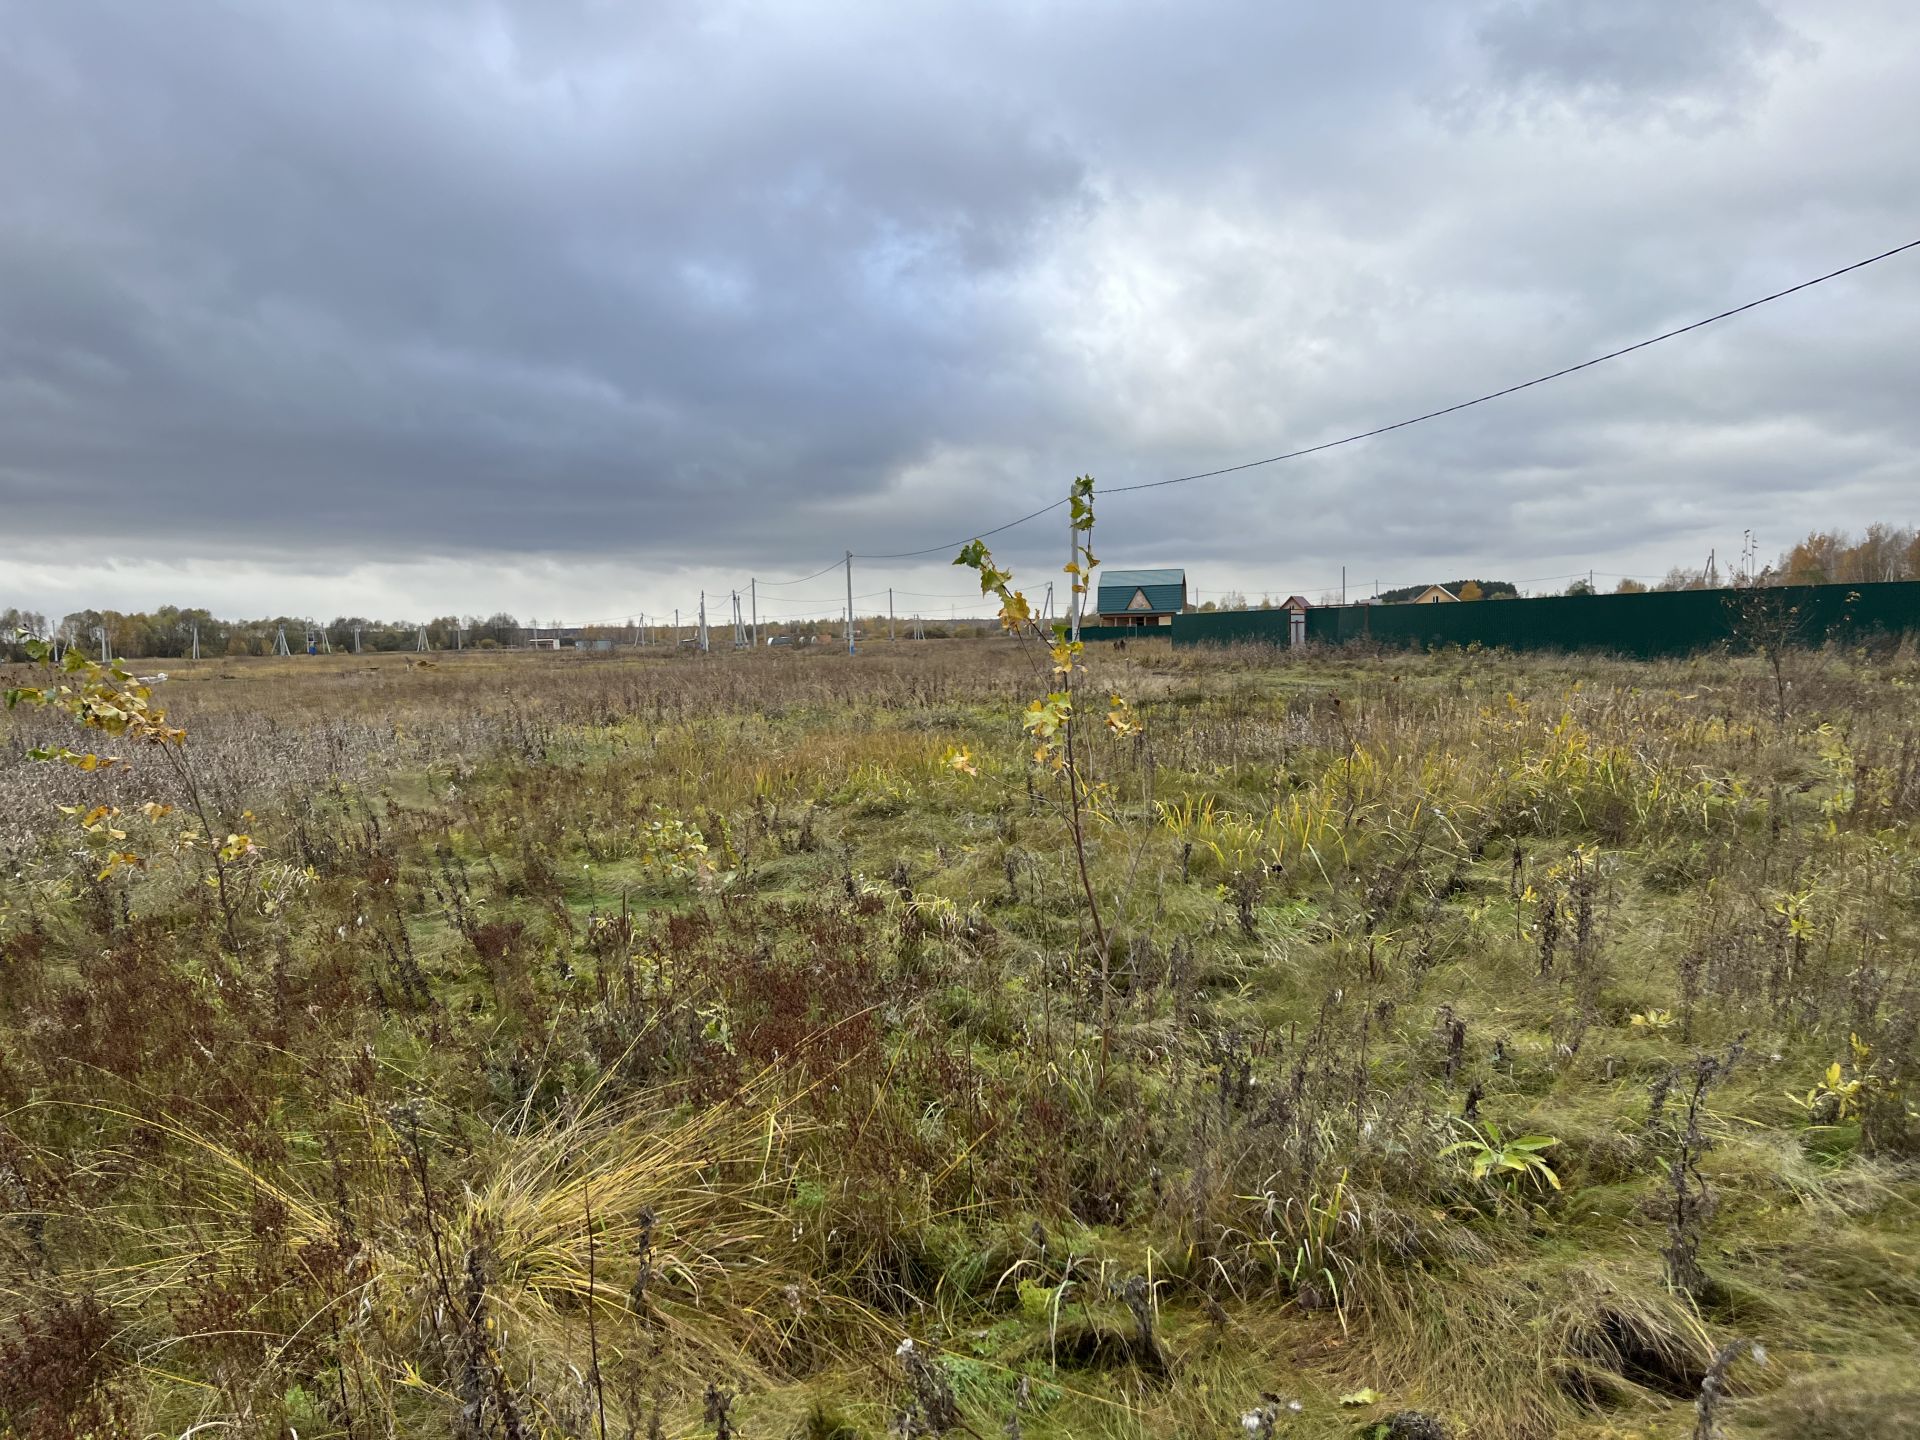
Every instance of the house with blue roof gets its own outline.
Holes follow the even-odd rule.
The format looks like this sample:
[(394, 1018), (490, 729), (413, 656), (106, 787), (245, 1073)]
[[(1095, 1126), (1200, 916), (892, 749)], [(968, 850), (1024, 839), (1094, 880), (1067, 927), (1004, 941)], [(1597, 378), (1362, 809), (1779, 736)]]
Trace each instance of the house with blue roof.
[(1109, 570), (1103, 568), (1095, 572), (1097, 578), (1096, 611), (1100, 625), (1142, 628), (1171, 625), (1173, 617), (1187, 609), (1187, 588), (1184, 568)]

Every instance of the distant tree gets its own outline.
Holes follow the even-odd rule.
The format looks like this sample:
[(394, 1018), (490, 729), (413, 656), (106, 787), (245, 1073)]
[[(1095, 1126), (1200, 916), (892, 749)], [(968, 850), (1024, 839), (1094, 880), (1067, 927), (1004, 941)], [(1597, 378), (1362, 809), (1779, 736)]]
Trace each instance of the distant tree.
[(0, 660), (22, 662), (30, 659), (24, 644), (24, 639), (48, 639), (49, 635), (46, 617), (40, 613), (10, 607), (0, 613)]
[(196, 607), (180, 611), (181, 619), (188, 629), (184, 654), (190, 654), (194, 632), (197, 630), (202, 655), (217, 655), (223, 652), (229, 622), (216, 617), (205, 608)]
[(1905, 578), (1905, 554), (1915, 539), (1914, 532), (1894, 528), (1878, 522), (1870, 525), (1851, 557), (1853, 574), (1844, 578), (1851, 582), (1866, 583), (1884, 583)]
[(69, 643), (78, 646), (89, 655), (98, 658), (100, 653), (101, 634), (106, 634), (109, 645), (113, 641), (111, 613), (92, 609), (69, 613), (61, 622), (61, 632), (68, 637)]
[(1478, 582), (1473, 580), (1469, 580), (1460, 586), (1456, 593), (1459, 600), (1465, 602), (1482, 600), (1484, 592)]
[(1920, 579), (1920, 531), (1875, 522), (1857, 542), (1846, 532), (1814, 531), (1783, 554), (1774, 570), (1774, 583), (1788, 584), (1867, 583)]
[(523, 642), (523, 631), (521, 625), (514, 616), (505, 612), (497, 612), (475, 623), (473, 629), (477, 640), (490, 639), (500, 646), (514, 646)]
[(1670, 569), (1664, 578), (1654, 586), (1654, 590), (1664, 592), (1707, 588), (1707, 577), (1705, 572), (1676, 566)]
[(1583, 578), (1575, 581), (1567, 587), (1563, 593), (1567, 596), (1590, 596), (1595, 593), (1592, 584), (1587, 580)]
[(1830, 532), (1813, 532), (1783, 555), (1776, 569), (1787, 584), (1829, 584), (1838, 574), (1840, 553), (1845, 547), (1844, 537)]
[(1631, 594), (1644, 593), (1648, 592), (1648, 586), (1642, 582), (1631, 577), (1622, 577), (1615, 588), (1614, 594)]
[(1236, 590), (1227, 590), (1221, 597), (1218, 603), (1219, 610), (1234, 611), (1243, 611), (1249, 608), (1248, 602), (1244, 593)]
[[(1469, 586), (1478, 587), (1478, 599), (1517, 598), (1517, 588), (1512, 582), (1479, 578), (1462, 578), (1439, 583), (1461, 600), (1469, 598), (1462, 592)], [(1412, 599), (1429, 589), (1428, 582), (1386, 590), (1376, 597), (1381, 603), (1401, 603)]]

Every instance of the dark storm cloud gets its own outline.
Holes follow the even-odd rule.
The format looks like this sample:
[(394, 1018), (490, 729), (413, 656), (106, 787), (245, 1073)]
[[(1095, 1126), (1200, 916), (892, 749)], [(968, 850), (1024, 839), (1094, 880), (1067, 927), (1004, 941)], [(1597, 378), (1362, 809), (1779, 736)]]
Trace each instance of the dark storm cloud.
[(29, 12), (4, 61), (8, 175), (32, 200), (0, 238), (11, 439), (5, 461), (27, 500), (142, 513), (138, 529), (204, 534), (210, 517), (251, 543), (298, 513), (307, 539), (360, 545), (386, 525), (452, 545), (600, 546), (611, 517), (675, 535), (697, 530), (700, 509), (731, 498), (811, 501), (867, 492), (939, 424), (963, 425), (992, 389), (967, 380), (1002, 325), (969, 293), (979, 277), (1018, 259), (1042, 214), (1069, 208), (1081, 173), (1010, 105), (981, 110), (962, 80), (838, 61), (794, 71), (773, 40), (740, 62), (695, 23), (631, 34), (505, 14), (371, 10), (147, 12), (80, 7)]
[[(633, 556), (657, 563), (803, 567), (840, 551), (916, 548), (1012, 517), (1084, 469), (1115, 485), (1238, 461), (1462, 398), (1906, 237), (1920, 163), (1887, 138), (1912, 130), (1911, 15), (1895, 4), (1836, 17), (1743, 1), (1330, 6), (827, 6), (555, 4), (0, 4), (0, 495), (9, 529), (31, 542), (86, 516), (107, 547), (153, 557)], [(1828, 523), (1822, 492), (1894, 514), (1915, 439), (1912, 329), (1920, 288), (1916, 265), (1772, 318), (1491, 410), (1296, 468), (1109, 505), (1108, 548), (1230, 568), (1329, 555), (1368, 565), (1634, 547), (1711, 522)]]

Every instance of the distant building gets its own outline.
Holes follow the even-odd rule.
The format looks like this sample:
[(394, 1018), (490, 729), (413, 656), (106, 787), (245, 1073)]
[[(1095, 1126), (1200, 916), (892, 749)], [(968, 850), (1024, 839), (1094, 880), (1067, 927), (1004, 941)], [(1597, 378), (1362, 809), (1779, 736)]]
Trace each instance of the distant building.
[(1436, 603), (1459, 603), (1459, 596), (1438, 584), (1429, 586), (1407, 603), (1419, 604)]
[(1100, 625), (1142, 628), (1171, 625), (1173, 617), (1187, 609), (1187, 589), (1184, 568), (1096, 571), (1098, 581), (1095, 608)]
[[(572, 626), (545, 626), (541, 627), (530, 627), (524, 643), (530, 648), (549, 650), (570, 649), (613, 650), (616, 645), (615, 639), (605, 634), (606, 627)], [(588, 634), (593, 629), (603, 633)]]
[(1289, 648), (1303, 648), (1307, 639), (1307, 611), (1312, 607), (1304, 597), (1290, 594), (1280, 607), (1289, 616)]

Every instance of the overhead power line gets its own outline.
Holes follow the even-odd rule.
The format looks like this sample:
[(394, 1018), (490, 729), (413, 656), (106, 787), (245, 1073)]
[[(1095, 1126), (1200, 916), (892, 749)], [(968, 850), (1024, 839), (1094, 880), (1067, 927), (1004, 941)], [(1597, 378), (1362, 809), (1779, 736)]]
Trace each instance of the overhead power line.
[(1107, 495), (1160, 488), (1236, 473), (1310, 455), (1405, 428), (1471, 408), (1582, 371), (1735, 316), (1919, 247), (1919, 238), (1880, 253), (1731, 308), (1563, 368), (1435, 410), (1350, 435), (1273, 456), (1185, 476), (1105, 489)]
[(983, 539), (1009, 530), (1060, 508), (1066, 504), (1066, 496), (1017, 519), (992, 529), (976, 533), (960, 540), (913, 551), (884, 554), (855, 554), (852, 558), (860, 560), (882, 560), (916, 558), (922, 556), (954, 550), (974, 539)]
[[(836, 560), (809, 575), (790, 580), (758, 580), (759, 584), (767, 586), (785, 586), (801, 584), (820, 577), (841, 567), (844, 561)], [(859, 558), (872, 558), (870, 557), (855, 557)]]
[[(1136, 493), (1226, 476), (1314, 455), (1451, 415), (1558, 380), (1724, 321), (1920, 247), (1920, 237), (1732, 307), (1564, 367), (1439, 408), (1343, 436), (1258, 459), (1179, 476), (1101, 489), (1104, 495)], [(870, 561), (904, 560), (954, 552), (969, 541), (1002, 534), (1062, 508), (1068, 502), (1064, 496), (1006, 523), (946, 543), (898, 552), (855, 553), (831, 562), (808, 575), (789, 580), (758, 580), (759, 586), (780, 587), (802, 584), (833, 572), (849, 560)]]
[[(1918, 238), (1744, 303), (1591, 358), (1448, 406), (1298, 449), (1211, 470), (1131, 485), (1103, 488), (1100, 493), (1108, 495), (1140, 492), (1224, 476), (1304, 457), (1424, 423), (1572, 375), (1744, 313), (1920, 247)], [(968, 540), (1002, 533), (1060, 508), (1067, 502), (1063, 498), (997, 527), (948, 545), (885, 554), (855, 555), (860, 560), (908, 559), (958, 548)]]

